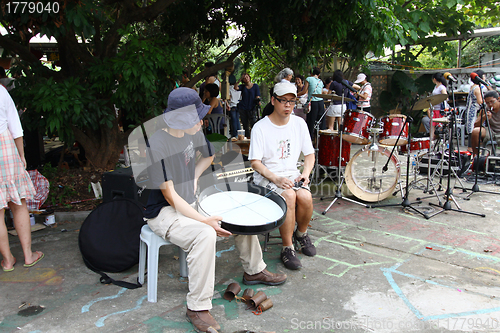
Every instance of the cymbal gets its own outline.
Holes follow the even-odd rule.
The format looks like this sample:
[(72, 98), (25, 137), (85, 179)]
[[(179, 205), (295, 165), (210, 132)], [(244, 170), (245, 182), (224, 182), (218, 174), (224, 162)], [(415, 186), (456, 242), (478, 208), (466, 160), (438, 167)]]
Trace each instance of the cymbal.
[(447, 117), (444, 117), (440, 118), (435, 118), (432, 120), (433, 122), (442, 123), (449, 123), (450, 121)]
[(435, 95), (423, 98), (416, 102), (414, 108), (413, 106), (413, 110), (422, 110), (431, 106), (429, 105), (435, 105), (439, 104), (444, 101), (448, 98), (448, 94), (437, 94), (439, 95)]
[[(338, 101), (342, 101), (342, 96), (339, 96), (335, 94), (313, 94), (314, 97), (322, 98), (324, 99)], [(355, 100), (348, 98), (344, 97), (343, 101), (344, 100), (346, 102), (354, 102)]]

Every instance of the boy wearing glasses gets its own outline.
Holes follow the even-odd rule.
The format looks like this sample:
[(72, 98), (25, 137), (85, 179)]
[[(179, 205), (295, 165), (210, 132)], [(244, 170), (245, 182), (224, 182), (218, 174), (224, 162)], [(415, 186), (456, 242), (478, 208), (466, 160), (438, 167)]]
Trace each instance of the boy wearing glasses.
[[(249, 159), (254, 170), (254, 183), (272, 190), (282, 195), (287, 203), (287, 214), (284, 222), (280, 229), (283, 246), (281, 254), (281, 260), (288, 269), (299, 269), (302, 265), (297, 257), (293, 243), (300, 244), (303, 255), (312, 256), (316, 255), (316, 250), (307, 233), (307, 228), (312, 216), (313, 209), (312, 196), (309, 187), (309, 177), (315, 162), (314, 150), (306, 123), (300, 118), (292, 114), (296, 102), (297, 90), (295, 85), (287, 82), (279, 82), (274, 87), (274, 93), (271, 99), (274, 110), (271, 114), (257, 122), (252, 130), (249, 154)], [(301, 153), (305, 155), (303, 173), (297, 169), (297, 162)], [(298, 229), (294, 232), (296, 222)]]

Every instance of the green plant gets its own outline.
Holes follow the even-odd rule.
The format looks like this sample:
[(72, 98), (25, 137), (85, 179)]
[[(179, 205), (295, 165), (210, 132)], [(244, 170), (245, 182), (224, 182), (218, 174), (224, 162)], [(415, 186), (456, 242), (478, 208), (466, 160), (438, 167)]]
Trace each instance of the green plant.
[(57, 167), (53, 167), (50, 163), (48, 163), (44, 165), (40, 171), (41, 174), (45, 176), (49, 180), (54, 178), (57, 174), (58, 173), (58, 169)]
[(411, 132), (414, 133), (418, 132), (423, 112), (410, 110), (417, 94), (420, 96), (426, 96), (427, 93), (431, 92), (434, 86), (431, 79), (433, 77), (429, 74), (424, 74), (415, 79), (409, 76), (405, 73), (401, 71), (397, 71), (392, 75), (390, 90), (385, 90), (380, 93), (380, 105), (385, 112), (396, 109), (398, 114), (399, 113), (412, 116), (413, 120), (411, 128)]

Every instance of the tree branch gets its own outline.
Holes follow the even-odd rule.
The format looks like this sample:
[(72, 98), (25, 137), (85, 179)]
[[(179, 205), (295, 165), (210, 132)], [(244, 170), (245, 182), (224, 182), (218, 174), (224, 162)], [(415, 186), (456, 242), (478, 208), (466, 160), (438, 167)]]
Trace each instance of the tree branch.
[(274, 67), (279, 67), (273, 60), (272, 58), (271, 60), (271, 55), (269, 54), (267, 49), (265, 48), (267, 47), (263, 47), (262, 50), (267, 59), (272, 63)]
[(13, 52), (17, 54), (22, 59), (28, 62), (33, 63), (39, 62), (39, 59), (33, 54), (29, 51), (29, 48), (21, 44), (14, 41), (8, 37), (4, 36), (0, 36), (0, 46)]
[(164, 12), (170, 5), (177, 0), (159, 0), (146, 7), (137, 7), (134, 0), (126, 0), (115, 3), (122, 8), (117, 10), (117, 16), (113, 25), (106, 35), (103, 41), (104, 47), (101, 54), (101, 58), (113, 56), (116, 52), (119, 43), (122, 36), (118, 32), (118, 30), (123, 28), (130, 24), (137, 22), (153, 20)]
[(202, 79), (208, 74), (212, 73), (212, 72), (221, 70), (233, 65), (234, 61), (234, 59), (246, 49), (246, 47), (244, 46), (240, 46), (237, 50), (233, 52), (231, 56), (225, 61), (221, 63), (216, 64), (210, 68), (206, 69), (198, 74), (187, 83), (186, 82), (185, 87), (193, 87), (196, 83)]
[[(36, 56), (30, 52), (28, 47), (14, 41), (9, 38), (4, 36), (0, 36), (0, 46), (13, 52), (17, 54), (18, 58), (31, 64), (40, 64), (40, 60)], [(54, 71), (44, 66), (41, 66), (41, 72), (43, 77), (52, 77), (56, 79), (60, 79), (63, 77), (62, 73)], [(30, 70), (26, 68), (26, 70)]]

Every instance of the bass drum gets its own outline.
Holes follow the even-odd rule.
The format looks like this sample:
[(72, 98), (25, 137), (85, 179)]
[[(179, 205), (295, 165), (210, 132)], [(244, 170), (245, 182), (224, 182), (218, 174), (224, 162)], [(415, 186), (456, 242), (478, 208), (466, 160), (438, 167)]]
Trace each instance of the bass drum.
[(373, 202), (380, 201), (390, 196), (394, 191), (400, 177), (400, 163), (395, 154), (393, 154), (388, 164), (388, 170), (382, 173), (382, 170), (389, 158), (391, 150), (379, 146), (377, 150), (369, 150), (370, 145), (367, 145), (356, 153), (351, 159), (346, 167), (345, 178), (346, 183), (350, 191), (358, 198), (367, 202)]

